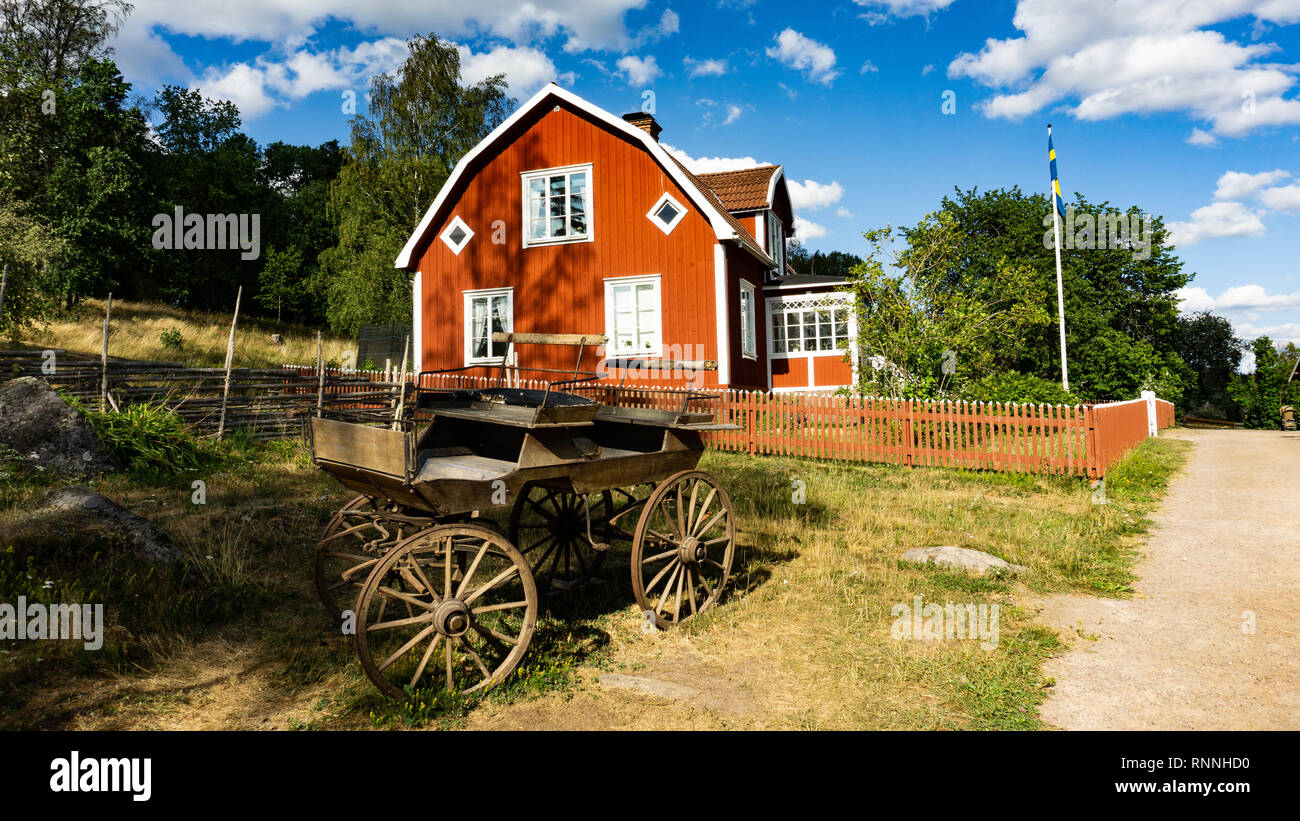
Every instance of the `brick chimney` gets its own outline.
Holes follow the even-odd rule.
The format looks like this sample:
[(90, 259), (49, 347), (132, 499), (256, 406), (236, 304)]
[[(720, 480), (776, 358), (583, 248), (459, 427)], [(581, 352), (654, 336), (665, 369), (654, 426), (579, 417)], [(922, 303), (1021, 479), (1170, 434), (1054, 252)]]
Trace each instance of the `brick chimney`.
[(654, 140), (658, 141), (662, 128), (657, 122), (651, 114), (639, 111), (623, 115), (623, 119), (629, 123), (648, 132)]

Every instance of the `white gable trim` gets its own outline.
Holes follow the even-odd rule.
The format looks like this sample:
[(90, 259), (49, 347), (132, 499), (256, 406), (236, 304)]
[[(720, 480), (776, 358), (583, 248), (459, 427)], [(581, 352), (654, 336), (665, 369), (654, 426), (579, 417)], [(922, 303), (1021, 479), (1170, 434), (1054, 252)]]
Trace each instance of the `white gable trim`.
[(767, 195), (768, 208), (772, 208), (775, 204), (775, 192), (778, 181), (783, 180), (783, 166), (777, 166), (777, 170), (773, 174), (769, 182), (769, 189)]
[[(396, 268), (411, 270), (415, 263), (413, 257), (416, 249), (423, 241), (435, 218), (458, 183), (479, 156), (532, 112), (552, 98), (557, 98), (581, 110), (612, 129), (638, 141), (663, 168), (685, 194), (708, 219), (718, 241), (734, 241), (747, 244), (746, 239), (735, 232), (723, 216), (699, 191), (663, 147), (644, 130), (628, 123), (554, 83), (548, 83), (483, 140), (461, 158), (397, 258), (394, 264)], [(768, 259), (770, 265), (776, 264)]]

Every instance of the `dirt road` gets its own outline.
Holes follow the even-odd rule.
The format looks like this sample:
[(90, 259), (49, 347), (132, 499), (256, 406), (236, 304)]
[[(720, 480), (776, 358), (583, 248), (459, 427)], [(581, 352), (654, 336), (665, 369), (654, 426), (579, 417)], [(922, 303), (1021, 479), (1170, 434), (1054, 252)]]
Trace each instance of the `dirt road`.
[(1057, 682), (1042, 710), (1044, 721), (1064, 729), (1300, 729), (1300, 460), (1300, 432), (1183, 430), (1167, 433), (1196, 443), (1185, 470), (1173, 483), (1136, 568), (1136, 596), (1124, 601), (1062, 595), (1042, 601), (1042, 619), (1077, 636), (1070, 651), (1048, 663), (1045, 672)]

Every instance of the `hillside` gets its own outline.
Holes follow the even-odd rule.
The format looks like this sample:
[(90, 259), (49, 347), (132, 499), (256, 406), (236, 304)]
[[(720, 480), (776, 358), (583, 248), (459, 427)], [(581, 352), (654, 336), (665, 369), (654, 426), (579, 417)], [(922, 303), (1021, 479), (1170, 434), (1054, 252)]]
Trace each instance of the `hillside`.
[[(184, 310), (157, 303), (123, 302), (114, 300), (109, 351), (110, 356), (146, 360), (180, 361), (194, 367), (224, 365), (231, 315)], [(273, 367), (288, 363), (314, 365), (316, 361), (316, 331), (312, 328), (241, 315), (236, 332), (234, 364), (241, 367)], [(100, 352), (105, 304), (103, 300), (88, 299), (72, 311), (25, 335), (21, 341), (28, 346), (59, 349), (96, 355)], [(345, 366), (354, 364), (356, 340), (338, 337), (326, 332), (323, 339), (324, 359)], [(179, 346), (167, 344), (164, 339), (176, 340), (173, 331), (179, 332)], [(270, 337), (280, 333), (282, 341), (277, 344)]]

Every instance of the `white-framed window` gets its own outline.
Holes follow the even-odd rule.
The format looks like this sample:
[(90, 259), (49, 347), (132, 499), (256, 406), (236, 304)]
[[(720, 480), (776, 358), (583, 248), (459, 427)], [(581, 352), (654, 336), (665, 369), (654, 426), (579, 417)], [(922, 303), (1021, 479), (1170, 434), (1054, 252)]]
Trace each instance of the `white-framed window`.
[(645, 216), (666, 235), (669, 235), (686, 214), (686, 208), (666, 191)]
[(660, 356), (662, 351), (661, 279), (659, 275), (605, 279), (605, 299), (607, 355), (613, 357), (649, 355)]
[(523, 243), (525, 247), (536, 245), (588, 241), (592, 238), (591, 222), (592, 202), (592, 164), (522, 172), (523, 190)]
[(458, 256), (474, 235), (473, 230), (458, 216), (454, 216), (440, 236), (441, 240)]
[(773, 275), (778, 278), (785, 276), (785, 233), (783, 224), (774, 211), (769, 210), (766, 214), (767, 238), (767, 248), (768, 254), (776, 263), (776, 268)]
[(498, 288), (463, 292), (465, 325), (464, 335), (465, 345), (465, 365), (488, 364), (498, 364), (507, 351), (508, 343), (492, 342), (491, 335), (496, 332), (510, 332), (513, 326), (513, 288)]
[(769, 354), (776, 359), (798, 356), (843, 355), (843, 344), (851, 339), (854, 331), (851, 313), (851, 299), (849, 294), (833, 293), (782, 297), (768, 300)]
[(754, 285), (743, 279), (740, 282), (740, 292), (741, 346), (743, 357), (756, 359), (756, 290)]

